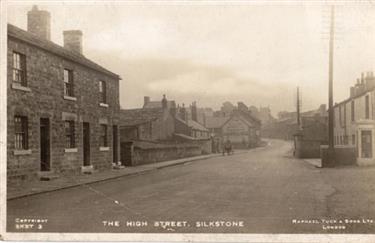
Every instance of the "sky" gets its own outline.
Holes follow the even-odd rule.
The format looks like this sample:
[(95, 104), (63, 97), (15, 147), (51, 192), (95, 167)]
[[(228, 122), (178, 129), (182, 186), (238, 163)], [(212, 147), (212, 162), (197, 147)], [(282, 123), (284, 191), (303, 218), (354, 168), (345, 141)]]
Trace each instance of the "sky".
[[(51, 13), (51, 40), (63, 46), (62, 30), (79, 29), (83, 31), (83, 55), (121, 76), (120, 89), (120, 103), (122, 108), (137, 108), (143, 106), (143, 96), (150, 96), (152, 100), (161, 100), (163, 94), (179, 103), (191, 104), (195, 100), (199, 107), (210, 107), (218, 110), (223, 102), (229, 101), (235, 104), (240, 100), (249, 106), (269, 106), (274, 115), (283, 110), (294, 111), (296, 107), (296, 86), (300, 87), (303, 111), (314, 109), (328, 101), (328, 54), (329, 6), (323, 2), (297, 2), (285, 4), (278, 2), (192, 2), (147, 2), (143, 1), (123, 2), (48, 2), (9, 2), (7, 14), (8, 22), (24, 29), (27, 27), (27, 13), (34, 4)], [(355, 1), (336, 4), (336, 32), (334, 55), (334, 103), (349, 97), (349, 89), (362, 72), (375, 71), (375, 5), (370, 1)]]

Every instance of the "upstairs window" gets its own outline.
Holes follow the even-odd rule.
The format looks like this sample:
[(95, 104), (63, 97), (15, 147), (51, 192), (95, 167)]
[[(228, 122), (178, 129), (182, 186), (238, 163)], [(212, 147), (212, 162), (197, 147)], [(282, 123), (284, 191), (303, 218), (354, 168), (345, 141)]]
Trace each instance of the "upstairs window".
[(106, 104), (107, 103), (106, 94), (106, 83), (103, 81), (99, 81), (99, 87), (100, 99), (100, 103)]
[(13, 82), (18, 84), (22, 86), (27, 86), (26, 77), (26, 56), (16, 52), (13, 52)]
[(73, 76), (73, 72), (72, 70), (64, 69), (64, 96), (74, 97), (74, 93)]
[(368, 95), (366, 96), (365, 97), (365, 118), (368, 119), (369, 119), (370, 115), (370, 111), (369, 100), (369, 95)]
[(66, 148), (75, 148), (75, 122), (73, 121), (68, 120), (66, 121), (65, 122), (65, 128)]
[(354, 99), (351, 103), (351, 121), (354, 121), (355, 119), (355, 106)]
[(28, 121), (27, 117), (23, 116), (16, 116), (14, 117), (15, 127), (15, 149), (18, 150), (24, 150), (28, 149)]
[(102, 147), (106, 147), (108, 146), (107, 133), (107, 125), (103, 124), (101, 124), (100, 127), (101, 131), (100, 132), (100, 146)]

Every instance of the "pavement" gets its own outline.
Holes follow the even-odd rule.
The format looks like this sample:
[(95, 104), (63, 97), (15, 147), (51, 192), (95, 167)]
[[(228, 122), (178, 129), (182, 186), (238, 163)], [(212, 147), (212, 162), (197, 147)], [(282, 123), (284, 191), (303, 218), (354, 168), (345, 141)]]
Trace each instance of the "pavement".
[(13, 185), (8, 185), (7, 190), (7, 199), (9, 200), (28, 196), (36, 194), (44, 193), (77, 186), (94, 183), (126, 176), (141, 174), (149, 172), (153, 170), (181, 164), (189, 162), (198, 161), (221, 155), (219, 154), (211, 154), (207, 155), (197, 156), (161, 162), (143, 165), (132, 167), (127, 167), (120, 169), (114, 169), (106, 171), (95, 172), (92, 174), (82, 174), (70, 176), (68, 175), (61, 175), (57, 178), (49, 181), (39, 181), (41, 180), (29, 181), (21, 184)]
[[(155, 170), (195, 161), (199, 161), (218, 156), (223, 156), (219, 153), (213, 154), (190, 157), (174, 160), (165, 161), (161, 162), (131, 167), (127, 167), (120, 169), (114, 169), (106, 171), (95, 172), (92, 174), (66, 175), (61, 175), (57, 178), (47, 181), (42, 181), (38, 180), (30, 181), (21, 184), (11, 185), (7, 185), (7, 200), (9, 200), (53, 191), (89, 184), (114, 179), (121, 177), (142, 174)], [(237, 150), (236, 154), (246, 153), (246, 150)]]
[(320, 158), (313, 158), (309, 159), (304, 159), (302, 160), (318, 168), (321, 168), (322, 167), (322, 163)]
[[(193, 163), (188, 162), (158, 170), (153, 170), (146, 174), (137, 174), (133, 176), (123, 176), (118, 178), (30, 196), (7, 201), (7, 230), (13, 232), (60, 232), (146, 233), (324, 233), (329, 234), (348, 233), (375, 233), (375, 168), (350, 166), (334, 168), (321, 169), (292, 156), (291, 151), (292, 143), (274, 140), (266, 147), (228, 156), (208, 157)], [(41, 230), (33, 229), (17, 228), (17, 219), (48, 219)]]

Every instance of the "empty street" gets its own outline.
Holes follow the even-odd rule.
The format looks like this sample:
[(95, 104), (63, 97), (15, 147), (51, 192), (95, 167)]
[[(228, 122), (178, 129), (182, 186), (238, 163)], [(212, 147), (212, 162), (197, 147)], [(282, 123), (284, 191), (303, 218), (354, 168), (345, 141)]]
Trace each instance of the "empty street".
[(164, 232), (171, 233), (192, 232), (201, 233), (205, 232), (250, 233), (375, 233), (375, 217), (374, 168), (349, 166), (332, 169), (320, 169), (302, 160), (294, 158), (291, 153), (292, 149), (291, 141), (270, 140), (268, 146), (243, 152), (237, 150), (234, 155), (213, 157), (209, 159), (197, 161), (152, 171), (141, 175), (129, 176), (103, 182), (26, 197), (8, 201), (8, 230), (27, 232)]

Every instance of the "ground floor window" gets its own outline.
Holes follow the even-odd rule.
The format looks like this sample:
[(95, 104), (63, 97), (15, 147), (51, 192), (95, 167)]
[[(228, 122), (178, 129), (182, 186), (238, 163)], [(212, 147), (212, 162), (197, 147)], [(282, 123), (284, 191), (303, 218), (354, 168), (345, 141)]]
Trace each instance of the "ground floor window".
[(372, 158), (372, 131), (370, 130), (362, 130), (361, 133), (361, 157), (364, 158)]
[(75, 142), (75, 122), (73, 121), (68, 120), (66, 121), (65, 122), (65, 130), (66, 144), (66, 148), (74, 148), (76, 147)]
[(355, 145), (355, 134), (353, 134), (352, 137), (352, 145)]
[(25, 116), (16, 116), (14, 117), (15, 127), (15, 149), (21, 150), (25, 150), (28, 149), (28, 118)]
[(107, 132), (108, 134), (107, 129), (107, 125), (103, 124), (100, 125), (101, 130), (100, 137), (100, 146), (103, 147), (107, 147), (108, 145)]

